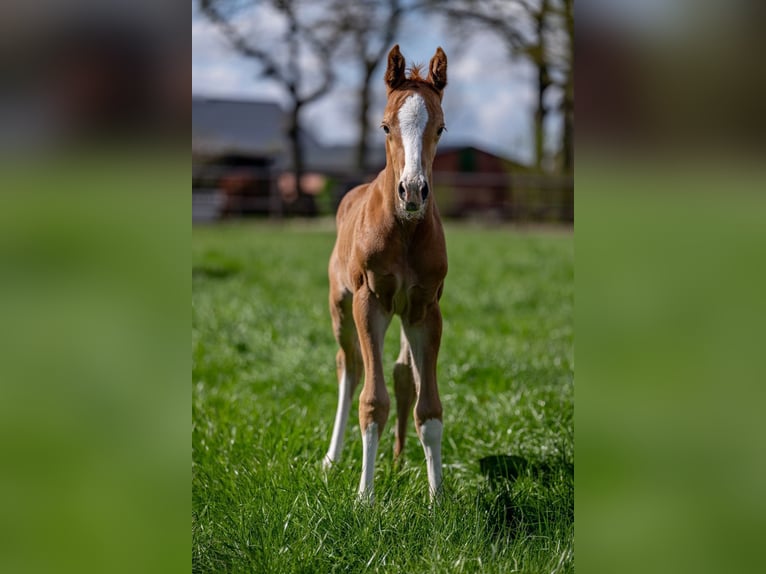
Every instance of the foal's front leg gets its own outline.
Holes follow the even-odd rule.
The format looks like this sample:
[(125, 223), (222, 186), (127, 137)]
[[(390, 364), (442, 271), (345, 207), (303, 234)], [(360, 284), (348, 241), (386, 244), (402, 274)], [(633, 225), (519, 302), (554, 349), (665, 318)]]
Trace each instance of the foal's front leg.
[(430, 497), (432, 501), (437, 497), (441, 489), (442, 479), (441, 453), (442, 425), (442, 410), (436, 376), (436, 368), (442, 330), (442, 318), (438, 303), (432, 303), (428, 307), (422, 320), (412, 323), (403, 321), (403, 327), (410, 345), (413, 362), (413, 371), (417, 392), (417, 397), (414, 413), (416, 429), (424, 450), (426, 460)]
[(359, 490), (360, 497), (367, 497), (372, 500), (374, 468), (378, 444), (389, 414), (390, 402), (384, 379), (382, 364), (382, 351), (385, 332), (391, 317), (385, 312), (376, 296), (366, 286), (362, 286), (354, 295), (353, 304), (353, 313), (358, 335), (365, 371), (364, 386), (359, 399), (359, 416), (363, 445), (363, 464)]

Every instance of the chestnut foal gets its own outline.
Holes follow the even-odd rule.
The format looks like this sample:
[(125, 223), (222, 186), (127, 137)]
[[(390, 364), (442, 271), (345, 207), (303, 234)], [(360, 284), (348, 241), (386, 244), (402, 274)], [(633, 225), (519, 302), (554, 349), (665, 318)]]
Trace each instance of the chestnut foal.
[(438, 209), (431, 194), (432, 166), (438, 140), (445, 127), (441, 102), (447, 79), (447, 57), (440, 47), (430, 61), (427, 78), (421, 78), (417, 67), (406, 76), (404, 59), (397, 45), (390, 51), (385, 79), (389, 92), (382, 127), (386, 134), (386, 168), (370, 183), (356, 187), (345, 196), (337, 212), (337, 239), (329, 264), (330, 304), (334, 333), (340, 347), (337, 356), (339, 398), (331, 443), (323, 464), (328, 467), (339, 458), (351, 401), (364, 367), (364, 383), (359, 402), (359, 417), (363, 443), (363, 461), (359, 495), (372, 501), (374, 467), (378, 443), (389, 414), (390, 400), (385, 384), (382, 360), (384, 336), (393, 314), (401, 316), (401, 350), (393, 371), (397, 410), (394, 456), (399, 457), (404, 446), (408, 414), (414, 403), (414, 421), (426, 458), (430, 497), (436, 498), (442, 482), (441, 460), (442, 410), (436, 379), (436, 366), (442, 330), (442, 320), (439, 303), (447, 270), (446, 246)]

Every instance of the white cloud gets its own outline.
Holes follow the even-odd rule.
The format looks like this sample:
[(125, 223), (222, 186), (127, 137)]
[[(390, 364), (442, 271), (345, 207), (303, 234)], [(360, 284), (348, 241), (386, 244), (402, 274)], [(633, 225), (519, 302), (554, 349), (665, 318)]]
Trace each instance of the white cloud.
[(356, 101), (353, 94), (347, 90), (336, 90), (306, 109), (304, 117), (308, 127), (319, 141), (329, 144), (346, 144), (355, 142), (358, 135), (358, 128), (356, 122), (356, 116), (357, 112)]
[(230, 52), (223, 37), (217, 29), (209, 22), (201, 16), (192, 19), (192, 52), (193, 64), (199, 61), (214, 59), (223, 56), (227, 56)]
[(192, 20), (192, 93), (198, 95), (283, 101), (284, 93), (278, 84), (258, 78), (258, 69), (255, 63), (240, 56), (231, 49), (224, 38), (215, 26), (199, 15)]

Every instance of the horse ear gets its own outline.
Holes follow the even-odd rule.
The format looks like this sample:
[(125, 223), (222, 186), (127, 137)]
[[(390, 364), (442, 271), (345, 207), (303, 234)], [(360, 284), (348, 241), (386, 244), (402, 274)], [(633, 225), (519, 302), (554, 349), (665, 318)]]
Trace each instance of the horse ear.
[(401, 85), (405, 80), (405, 60), (400, 51), (398, 43), (391, 50), (388, 55), (388, 65), (385, 77), (386, 83), (391, 90), (395, 89)]
[(440, 93), (444, 89), (447, 83), (447, 58), (445, 52), (439, 46), (429, 64), (429, 72), (428, 79)]

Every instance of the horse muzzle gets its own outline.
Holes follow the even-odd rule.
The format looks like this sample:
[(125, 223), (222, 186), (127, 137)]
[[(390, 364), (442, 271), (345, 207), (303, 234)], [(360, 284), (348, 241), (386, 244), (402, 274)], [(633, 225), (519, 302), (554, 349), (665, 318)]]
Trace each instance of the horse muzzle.
[(423, 179), (418, 178), (417, 180), (407, 182), (401, 181), (398, 186), (398, 194), (405, 207), (406, 211), (411, 212), (415, 212), (420, 210), (424, 204), (430, 192), (427, 182)]

